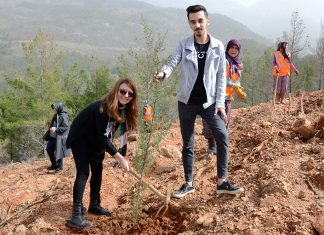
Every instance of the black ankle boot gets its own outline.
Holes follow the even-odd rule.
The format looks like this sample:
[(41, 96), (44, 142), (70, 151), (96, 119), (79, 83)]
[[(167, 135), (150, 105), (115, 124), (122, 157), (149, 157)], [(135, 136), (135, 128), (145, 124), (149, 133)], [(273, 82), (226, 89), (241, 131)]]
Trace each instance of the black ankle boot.
[(91, 223), (84, 218), (83, 215), (83, 210), (82, 203), (74, 203), (73, 206), (72, 216), (70, 220), (67, 221), (67, 224), (69, 227), (81, 229), (87, 228), (91, 226)]
[(101, 215), (112, 216), (112, 212), (100, 206), (100, 200), (96, 199), (97, 200), (91, 199), (90, 202), (89, 209), (88, 207), (88, 212), (92, 214)]

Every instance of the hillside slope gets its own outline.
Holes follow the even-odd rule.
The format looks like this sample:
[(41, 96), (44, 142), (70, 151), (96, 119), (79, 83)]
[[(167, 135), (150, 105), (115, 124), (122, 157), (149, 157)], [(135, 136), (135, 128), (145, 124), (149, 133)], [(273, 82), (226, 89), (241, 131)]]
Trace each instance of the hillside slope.
[[(130, 218), (130, 195), (136, 181), (130, 174), (120, 169), (113, 169), (114, 160), (107, 156), (104, 162), (104, 178), (102, 188), (102, 205), (112, 210), (114, 214), (112, 218), (94, 216), (86, 213), (85, 217), (93, 223), (93, 227), (84, 231), (72, 230), (65, 226), (65, 221), (70, 217), (72, 200), (72, 187), (74, 179), (75, 169), (72, 157), (65, 159), (65, 170), (57, 175), (47, 173), (46, 168), (49, 164), (48, 159), (27, 163), (17, 163), (1, 166), (0, 171), (0, 216), (1, 222), (6, 222), (0, 229), (0, 234), (179, 234), (316, 234), (315, 229), (324, 231), (324, 141), (323, 132), (318, 132), (318, 136), (306, 141), (292, 131), (293, 124), (303, 109), (306, 118), (314, 123), (324, 112), (324, 91), (319, 91), (293, 97), (290, 104), (278, 105), (273, 109), (271, 102), (248, 108), (233, 110), (233, 120), (230, 129), (230, 161), (229, 168), (230, 180), (245, 188), (245, 193), (238, 196), (223, 195), (218, 197), (215, 192), (215, 156), (206, 153), (207, 143), (201, 133), (201, 120), (197, 120), (196, 126), (195, 169), (195, 178), (196, 192), (180, 200), (174, 200), (164, 216), (154, 219), (154, 215), (163, 204), (151, 191), (147, 190), (147, 198), (143, 211), (148, 217), (138, 222), (133, 222)], [(183, 171), (180, 157), (175, 155), (166, 157), (157, 153), (153, 170), (146, 178), (162, 192), (166, 192), (168, 185), (172, 190), (178, 188), (183, 181)], [(174, 123), (159, 147), (174, 147), (181, 151), (181, 138), (178, 123)], [(84, 201), (87, 207), (89, 199), (89, 185), (87, 184)], [(136, 142), (130, 142), (130, 159), (136, 146)]]
[[(129, 48), (142, 46), (135, 43), (135, 39), (143, 37), (142, 25), (144, 20), (149, 25), (154, 27), (155, 31), (164, 35), (166, 32), (166, 41), (167, 53), (170, 53), (175, 46), (178, 40), (186, 36), (191, 32), (186, 19), (186, 13), (183, 9), (169, 8), (165, 9), (135, 0), (112, 0), (108, 1), (100, 0), (93, 1), (77, 0), (70, 1), (66, 0), (53, 1), (33, 0), (26, 1), (22, 0), (13, 0), (9, 2), (1, 0), (0, 3), (0, 20), (1, 24), (0, 31), (0, 48), (7, 49), (4, 47), (12, 46), (16, 48), (20, 47), (19, 43), (23, 40), (31, 40), (40, 29), (53, 36), (63, 48), (69, 51), (75, 51), (90, 55), (97, 54), (106, 59), (113, 60), (115, 56)], [(226, 43), (230, 38), (238, 38), (249, 41), (249, 43), (244, 43), (245, 47), (250, 49), (251, 53), (260, 54), (269, 43), (267, 39), (253, 32), (241, 23), (222, 15), (216, 14), (210, 14), (213, 21), (210, 27), (210, 32), (216, 37), (222, 40)]]

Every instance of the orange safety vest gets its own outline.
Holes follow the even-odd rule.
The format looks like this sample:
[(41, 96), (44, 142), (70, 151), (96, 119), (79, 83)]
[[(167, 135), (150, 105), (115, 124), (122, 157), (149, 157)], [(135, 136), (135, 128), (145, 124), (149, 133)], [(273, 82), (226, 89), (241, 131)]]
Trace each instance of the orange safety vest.
[(153, 120), (153, 109), (151, 105), (147, 104), (146, 104), (143, 109), (144, 122), (149, 122)]
[[(274, 54), (275, 60), (277, 64), (277, 68), (279, 69), (279, 75), (280, 77), (287, 76), (287, 75), (290, 76), (290, 61), (286, 58), (284, 57), (280, 51), (276, 51)], [(278, 73), (276, 67), (274, 67), (273, 70), (273, 76), (278, 76)]]
[[(232, 83), (237, 83), (238, 80), (240, 80), (240, 78), (239, 74), (235, 73), (234, 72), (231, 76), (230, 69), (231, 66), (230, 65), (227, 66), (226, 77), (227, 79), (231, 80)], [(233, 95), (235, 91), (233, 87), (231, 86), (226, 86), (226, 97), (229, 97), (230, 100), (234, 100), (234, 99)]]

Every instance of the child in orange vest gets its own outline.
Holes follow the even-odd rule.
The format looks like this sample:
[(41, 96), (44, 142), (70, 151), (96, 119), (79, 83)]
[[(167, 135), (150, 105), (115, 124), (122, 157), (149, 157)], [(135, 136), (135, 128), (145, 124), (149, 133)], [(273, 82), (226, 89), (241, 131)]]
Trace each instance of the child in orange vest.
[[(227, 79), (226, 90), (225, 105), (225, 109), (227, 117), (227, 121), (226, 126), (228, 130), (231, 117), (231, 104), (234, 99), (233, 94), (237, 92), (237, 89), (241, 89), (240, 82), (241, 73), (243, 69), (243, 65), (239, 59), (240, 52), (241, 46), (239, 40), (233, 39), (228, 42), (226, 49), (227, 69), (226, 75)], [(202, 133), (208, 141), (208, 148), (207, 153), (216, 153), (216, 148), (214, 136), (212, 134), (205, 121), (203, 121), (203, 128)]]
[(298, 71), (290, 60), (290, 55), (288, 51), (288, 42), (280, 42), (278, 45), (277, 50), (274, 54), (273, 67), (274, 65), (273, 69), (274, 91), (276, 88), (276, 102), (277, 104), (282, 103), (284, 103), (284, 99), (286, 92), (291, 69), (297, 74), (295, 75), (299, 75)]
[(149, 104), (147, 100), (145, 100), (143, 109), (143, 113), (144, 125), (147, 126), (148, 126), (151, 121), (152, 123), (153, 117), (153, 109), (151, 105)]

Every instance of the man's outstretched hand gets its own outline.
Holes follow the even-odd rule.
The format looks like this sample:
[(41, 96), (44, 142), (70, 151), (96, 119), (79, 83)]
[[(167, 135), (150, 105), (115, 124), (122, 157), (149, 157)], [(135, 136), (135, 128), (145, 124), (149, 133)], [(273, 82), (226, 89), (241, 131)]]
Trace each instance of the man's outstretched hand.
[(163, 72), (155, 72), (154, 77), (153, 75), (153, 79), (155, 82), (159, 82), (158, 83), (164, 79), (165, 75), (165, 73)]

